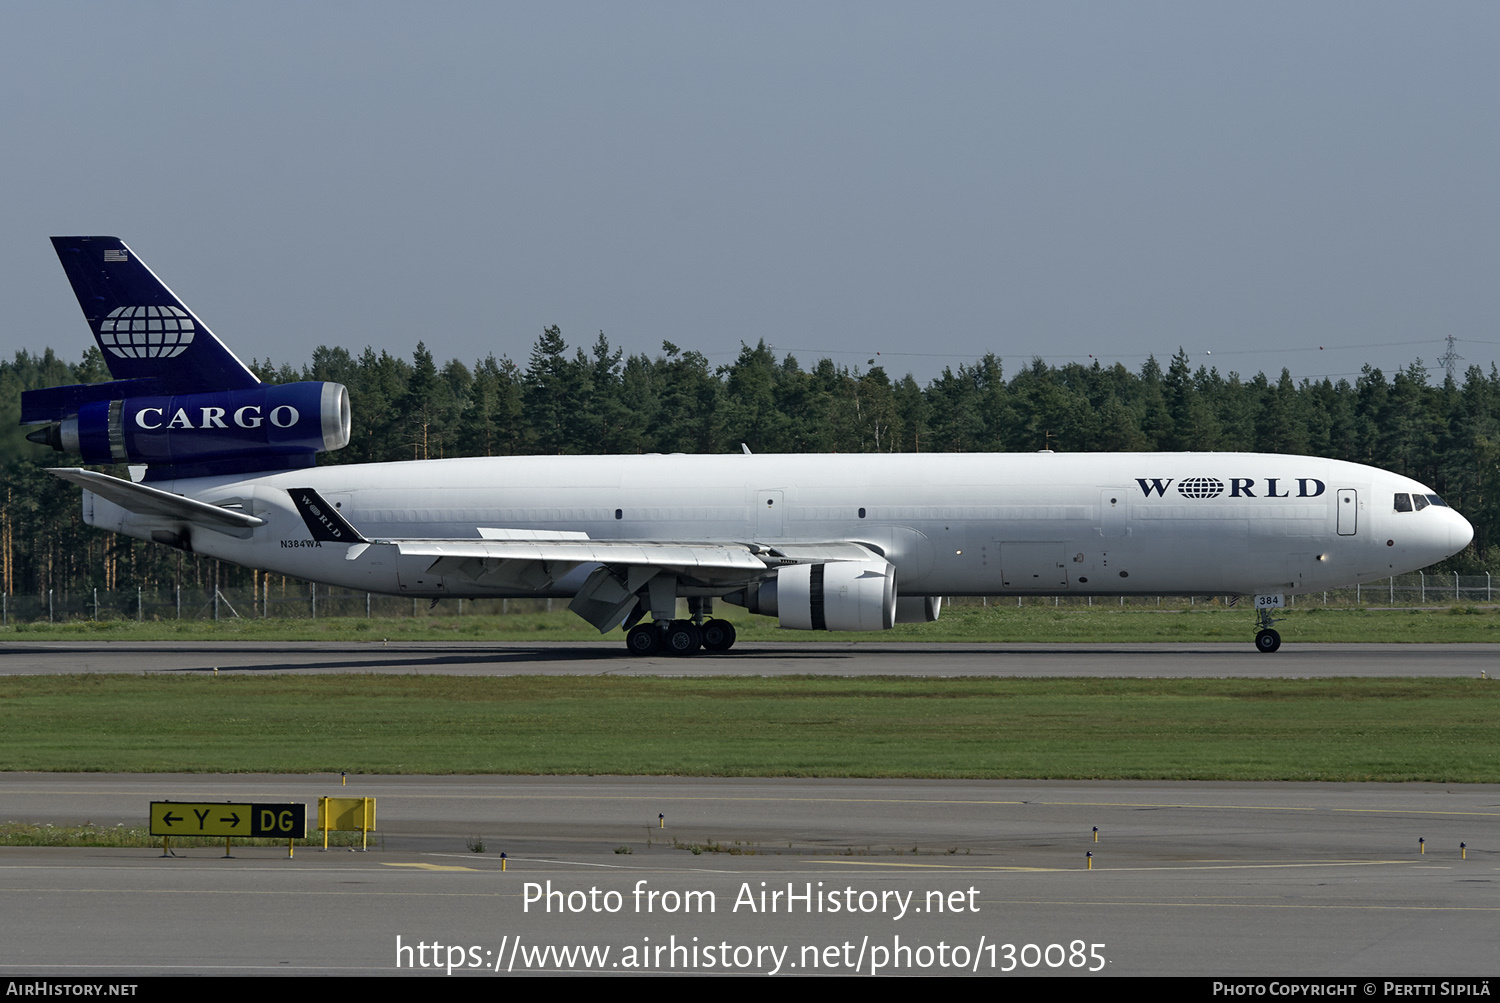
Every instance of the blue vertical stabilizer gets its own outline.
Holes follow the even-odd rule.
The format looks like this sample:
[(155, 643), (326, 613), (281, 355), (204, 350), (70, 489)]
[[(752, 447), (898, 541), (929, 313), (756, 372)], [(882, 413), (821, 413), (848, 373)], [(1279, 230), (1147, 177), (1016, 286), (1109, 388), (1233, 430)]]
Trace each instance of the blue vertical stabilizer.
[(54, 247), (112, 375), (118, 380), (152, 380), (159, 393), (179, 393), (210, 390), (232, 390), (256, 386), (260, 381), (119, 238), (107, 236), (52, 237)]
[(47, 424), (26, 437), (58, 451), (76, 453), (90, 464), (145, 464), (147, 481), (311, 467), (316, 453), (340, 448), (350, 440), (349, 394), (342, 385), (320, 382), (264, 384), (117, 237), (52, 237), (53, 244), (114, 380), (104, 383), (44, 388), (22, 392), (21, 424)]

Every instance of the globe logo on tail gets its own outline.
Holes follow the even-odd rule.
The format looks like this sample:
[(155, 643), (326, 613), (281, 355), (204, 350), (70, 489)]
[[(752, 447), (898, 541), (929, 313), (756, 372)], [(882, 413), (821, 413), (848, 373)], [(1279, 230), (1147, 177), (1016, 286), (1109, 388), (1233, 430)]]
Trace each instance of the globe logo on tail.
[(125, 358), (171, 358), (181, 354), (193, 340), (194, 324), (186, 312), (174, 306), (138, 306), (115, 308), (100, 325), (99, 338), (101, 345), (114, 355)]

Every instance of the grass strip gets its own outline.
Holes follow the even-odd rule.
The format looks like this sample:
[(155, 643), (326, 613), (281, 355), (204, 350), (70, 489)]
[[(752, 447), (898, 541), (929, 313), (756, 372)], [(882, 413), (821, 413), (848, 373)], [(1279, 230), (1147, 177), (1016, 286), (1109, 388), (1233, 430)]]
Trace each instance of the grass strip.
[(741, 776), (1500, 782), (1500, 744), (1494, 740), (1500, 687), (1494, 680), (1427, 679), (1229, 680), (1086, 679), (732, 678), (361, 676), (194, 677), (87, 675), (0, 678), (0, 761), (9, 770), (163, 772), (570, 774)]
[[(107, 826), (88, 823), (80, 825), (60, 825), (8, 822), (0, 824), (0, 846), (141, 848), (162, 846), (162, 837), (150, 835), (149, 826), (123, 825)], [(225, 840), (221, 837), (173, 836), (171, 844), (175, 849), (208, 846), (224, 846)], [(336, 831), (328, 833), (328, 846), (333, 847), (361, 846), (361, 833)], [(288, 840), (264, 838), (236, 838), (231, 841), (235, 847), (285, 847)], [(295, 847), (320, 847), (324, 844), (321, 830), (314, 830), (308, 838), (292, 840)]]

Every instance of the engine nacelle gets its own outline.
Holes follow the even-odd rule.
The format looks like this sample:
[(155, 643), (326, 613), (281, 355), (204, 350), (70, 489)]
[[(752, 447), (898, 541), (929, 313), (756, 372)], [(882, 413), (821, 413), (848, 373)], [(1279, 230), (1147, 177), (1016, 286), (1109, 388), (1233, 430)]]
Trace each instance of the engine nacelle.
[(901, 624), (907, 624), (933, 622), (939, 618), (943, 599), (939, 596), (902, 596), (897, 599), (895, 622)]
[(341, 448), (348, 443), (352, 426), (347, 388), (335, 383), (305, 382), (218, 392), (94, 401), (82, 404), (76, 416), (62, 420), (55, 444), (62, 449), (80, 452), (86, 463), (100, 464), (125, 462), (175, 466), (208, 466), (230, 461), (306, 458), (309, 464), (314, 453)]
[(844, 631), (872, 631), (889, 629), (894, 624), (897, 600), (894, 567), (885, 561), (837, 561), (821, 564), (803, 564), (779, 568), (775, 578), (739, 593), (725, 597), (727, 601), (744, 606), (752, 612), (777, 616), (781, 627), (791, 629)]

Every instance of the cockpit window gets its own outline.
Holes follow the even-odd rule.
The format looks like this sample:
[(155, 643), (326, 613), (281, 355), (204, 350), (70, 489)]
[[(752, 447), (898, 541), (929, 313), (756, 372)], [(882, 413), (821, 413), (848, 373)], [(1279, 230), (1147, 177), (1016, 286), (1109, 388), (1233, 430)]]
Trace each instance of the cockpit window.
[(1434, 494), (1430, 494), (1425, 497), (1434, 505), (1441, 507), (1449, 507), (1441, 498), (1441, 497)]
[(1411, 496), (1406, 493), (1396, 493), (1394, 497), (1394, 507), (1397, 512), (1408, 512), (1412, 511)]
[(1430, 503), (1427, 497), (1421, 494), (1413, 493), (1412, 498), (1416, 511), (1420, 511), (1426, 508)]

